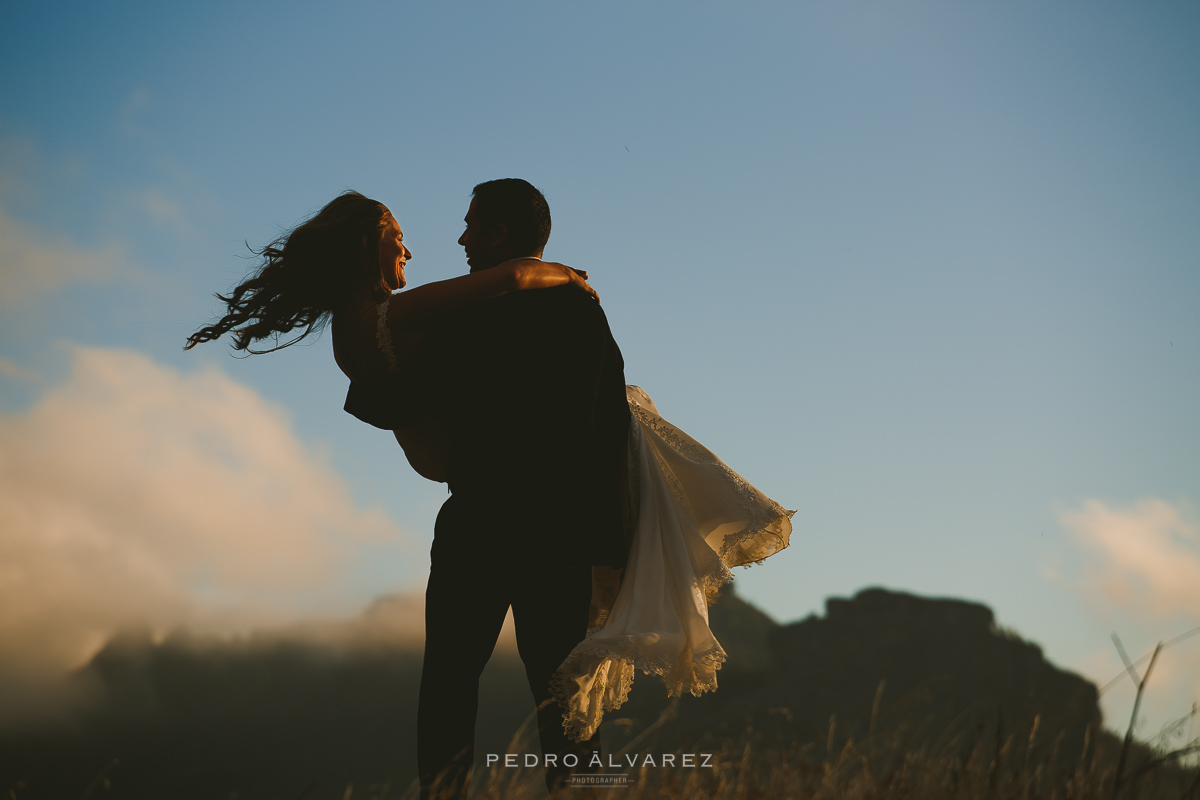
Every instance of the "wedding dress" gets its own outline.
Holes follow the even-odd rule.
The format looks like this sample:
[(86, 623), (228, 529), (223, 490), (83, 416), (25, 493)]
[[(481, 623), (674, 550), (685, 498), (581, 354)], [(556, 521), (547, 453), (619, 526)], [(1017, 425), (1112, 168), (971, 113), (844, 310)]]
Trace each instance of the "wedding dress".
[(630, 435), (630, 489), (637, 511), (630, 553), (624, 572), (595, 567), (591, 633), (568, 656), (553, 679), (552, 691), (564, 710), (564, 728), (575, 741), (585, 741), (596, 731), (605, 713), (621, 706), (627, 699), (636, 670), (661, 677), (671, 697), (687, 692), (696, 695), (717, 689), (716, 675), (727, 656), (708, 626), (708, 608), (720, 586), (732, 578), (731, 567), (760, 562), (788, 545), (792, 514), (749, 483), (693, 438), (662, 418), (651, 398), (638, 386), (626, 386), (632, 417)]

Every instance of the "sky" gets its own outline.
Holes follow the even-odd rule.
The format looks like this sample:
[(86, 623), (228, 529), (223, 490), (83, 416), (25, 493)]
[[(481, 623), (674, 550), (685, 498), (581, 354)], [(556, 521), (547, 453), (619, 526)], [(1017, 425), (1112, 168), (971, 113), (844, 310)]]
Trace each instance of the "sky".
[[(1111, 634), (1136, 658), (1200, 625), (1200, 98), (1200, 7), (1193, 3), (679, 2), (104, 3), (0, 2), (0, 624), (1, 673), (24, 676), (79, 664), (120, 627), (194, 625), (232, 631), (306, 618), (355, 615), (380, 595), (420, 593), (442, 487), (413, 475), (392, 439), (341, 412), (347, 382), (332, 362), (329, 336), (271, 355), (236, 359), (220, 341), (184, 353), (183, 340), (220, 311), (212, 293), (230, 289), (255, 266), (245, 246), (261, 247), (350, 187), (387, 203), (404, 229), (413, 285), (466, 271), (458, 238), (473, 185), (496, 177), (523, 176), (546, 192), (555, 220), (546, 256), (588, 270), (625, 357), (627, 381), (645, 387), (665, 415), (795, 514), (791, 548), (736, 577), (737, 591), (783, 623), (823, 611), (823, 600), (871, 586), (982, 602), (1059, 665), (1105, 685), (1123, 671)], [(1156, 664), (1139, 732), (1148, 738), (1200, 701), (1200, 634), (1173, 644)], [(1108, 724), (1123, 728), (1133, 699), (1128, 679), (1103, 695)]]

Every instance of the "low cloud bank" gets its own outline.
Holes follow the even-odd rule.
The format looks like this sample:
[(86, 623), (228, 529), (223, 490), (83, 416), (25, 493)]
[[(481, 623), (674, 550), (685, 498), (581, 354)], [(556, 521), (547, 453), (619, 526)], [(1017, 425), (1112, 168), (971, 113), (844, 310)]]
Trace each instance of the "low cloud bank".
[[(82, 664), (117, 631), (135, 626), (161, 632), (184, 626), (219, 634), (294, 623), (316, 613), (345, 614), (345, 597), (352, 596), (349, 569), (357, 545), (400, 541), (404, 535), (381, 510), (358, 507), (345, 482), (314, 449), (297, 439), (284, 410), (214, 368), (184, 373), (127, 350), (75, 347), (69, 378), (51, 389), (26, 413), (0, 415), (0, 684), (16, 689), (0, 697), (0, 713), (35, 680), (59, 675)], [(419, 637), (419, 613), (390, 614), (385, 628), (401, 628)]]

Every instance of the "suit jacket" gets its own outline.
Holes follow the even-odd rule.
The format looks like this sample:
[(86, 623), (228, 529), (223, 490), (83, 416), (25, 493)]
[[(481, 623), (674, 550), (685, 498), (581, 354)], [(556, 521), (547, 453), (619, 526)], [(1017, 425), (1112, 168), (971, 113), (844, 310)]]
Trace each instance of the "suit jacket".
[(515, 292), (464, 309), (426, 330), (416, 357), (388, 387), (352, 387), (346, 410), (382, 427), (402, 427), (435, 417), (447, 432), (450, 498), (439, 517), (434, 551), (453, 556), (534, 562), (623, 566), (625, 558), (625, 470), (630, 419), (621, 355), (600, 305), (571, 286), (544, 290)]

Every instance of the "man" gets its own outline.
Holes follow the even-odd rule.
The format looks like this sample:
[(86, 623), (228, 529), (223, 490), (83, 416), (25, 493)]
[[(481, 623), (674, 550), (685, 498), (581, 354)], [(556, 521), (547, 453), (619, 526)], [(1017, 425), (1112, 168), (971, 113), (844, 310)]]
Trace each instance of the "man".
[[(426, 333), (415, 391), (427, 391), (448, 439), (448, 483), (452, 493), (437, 517), (426, 600), (426, 639), (418, 718), (418, 758), (424, 795), (440, 774), (443, 786), (461, 787), (472, 761), (479, 677), (492, 652), (509, 606), (513, 611), (518, 647), (538, 709), (539, 736), (544, 755), (555, 755), (555, 765), (547, 769), (547, 786), (554, 787), (571, 771), (562, 758), (572, 752), (585, 768), (600, 739), (575, 745), (564, 736), (560, 708), (551, 701), (550, 679), (565, 657), (586, 635), (593, 565), (621, 566), (625, 557), (622, 493), (629, 420), (621, 356), (599, 304), (580, 290), (567, 286), (552, 289), (511, 293), (468, 308)], [(472, 272), (489, 269), (517, 257), (540, 257), (550, 232), (550, 213), (543, 195), (525, 180), (505, 179), (476, 185), (461, 239)]]

